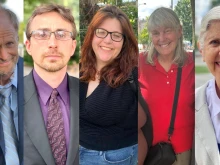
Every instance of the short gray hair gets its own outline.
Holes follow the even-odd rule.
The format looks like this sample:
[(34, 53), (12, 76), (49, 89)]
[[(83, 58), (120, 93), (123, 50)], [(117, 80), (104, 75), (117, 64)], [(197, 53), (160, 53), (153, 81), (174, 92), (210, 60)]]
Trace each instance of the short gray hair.
[(201, 22), (200, 32), (199, 37), (200, 48), (203, 49), (204, 41), (206, 34), (207, 31), (210, 25), (213, 21), (218, 21), (216, 20), (220, 21), (220, 6), (215, 6), (217, 7), (212, 8), (203, 18)]
[[(171, 28), (172, 29), (177, 30), (182, 27), (179, 19), (176, 13), (172, 10), (168, 8), (162, 7), (160, 7), (153, 12), (149, 18), (147, 27), (149, 32), (150, 32), (159, 27)], [(185, 50), (184, 52), (183, 41), (183, 37), (182, 34), (180, 38), (179, 38), (175, 52), (175, 56), (173, 60), (174, 63), (180, 66), (183, 66), (187, 57), (186, 54)], [(157, 51), (154, 46), (153, 43), (151, 43), (147, 58), (147, 62), (151, 64), (151, 65), (155, 65), (154, 64), (153, 60), (155, 55), (157, 54)]]
[(2, 12), (6, 14), (13, 25), (16, 31), (18, 32), (19, 26), (19, 22), (17, 17), (16, 14), (9, 9), (6, 8), (1, 5), (0, 6), (0, 12)]

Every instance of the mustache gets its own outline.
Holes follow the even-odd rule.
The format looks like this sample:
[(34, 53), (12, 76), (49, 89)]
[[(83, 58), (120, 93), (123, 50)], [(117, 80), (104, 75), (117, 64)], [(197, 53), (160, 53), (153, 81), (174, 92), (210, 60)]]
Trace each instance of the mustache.
[(55, 50), (50, 50), (46, 52), (42, 55), (47, 56), (53, 55), (56, 56), (62, 56), (60, 57), (64, 56), (63, 53), (60, 52)]

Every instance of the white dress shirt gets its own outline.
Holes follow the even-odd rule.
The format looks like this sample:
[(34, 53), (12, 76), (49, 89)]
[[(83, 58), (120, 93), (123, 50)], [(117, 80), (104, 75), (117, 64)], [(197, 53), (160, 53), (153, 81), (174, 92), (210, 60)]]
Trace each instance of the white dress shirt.
[(209, 111), (211, 118), (215, 131), (216, 138), (218, 143), (220, 144), (220, 99), (217, 94), (216, 91), (215, 79), (211, 79), (213, 80), (210, 80), (206, 89), (206, 97)]

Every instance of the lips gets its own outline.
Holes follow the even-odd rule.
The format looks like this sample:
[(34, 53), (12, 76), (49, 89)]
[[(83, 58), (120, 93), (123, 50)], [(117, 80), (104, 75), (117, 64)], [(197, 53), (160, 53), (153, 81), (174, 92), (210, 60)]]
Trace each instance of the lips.
[(102, 48), (104, 50), (112, 50), (112, 48), (101, 46), (99, 47)]
[(159, 44), (159, 46), (163, 48), (168, 46), (170, 43), (166, 43), (168, 44)]
[(220, 66), (220, 62), (214, 62), (219, 66)]

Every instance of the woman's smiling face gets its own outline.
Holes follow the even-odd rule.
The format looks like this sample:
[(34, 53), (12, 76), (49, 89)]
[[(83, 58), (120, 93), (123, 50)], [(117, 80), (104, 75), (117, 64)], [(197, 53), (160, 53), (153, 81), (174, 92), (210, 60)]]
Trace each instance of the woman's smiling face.
[[(122, 39), (121, 41), (117, 42), (112, 40), (111, 35), (109, 34), (104, 38), (98, 38), (94, 33), (94, 36), (92, 42), (92, 47), (96, 57), (97, 66), (99, 66), (103, 67), (108, 64), (114, 59), (118, 56), (121, 51), (123, 44), (124, 40)], [(96, 28), (99, 28), (104, 29), (109, 32), (117, 32), (123, 34), (121, 25), (119, 21), (115, 18), (109, 18), (105, 20), (104, 20), (102, 24)]]

